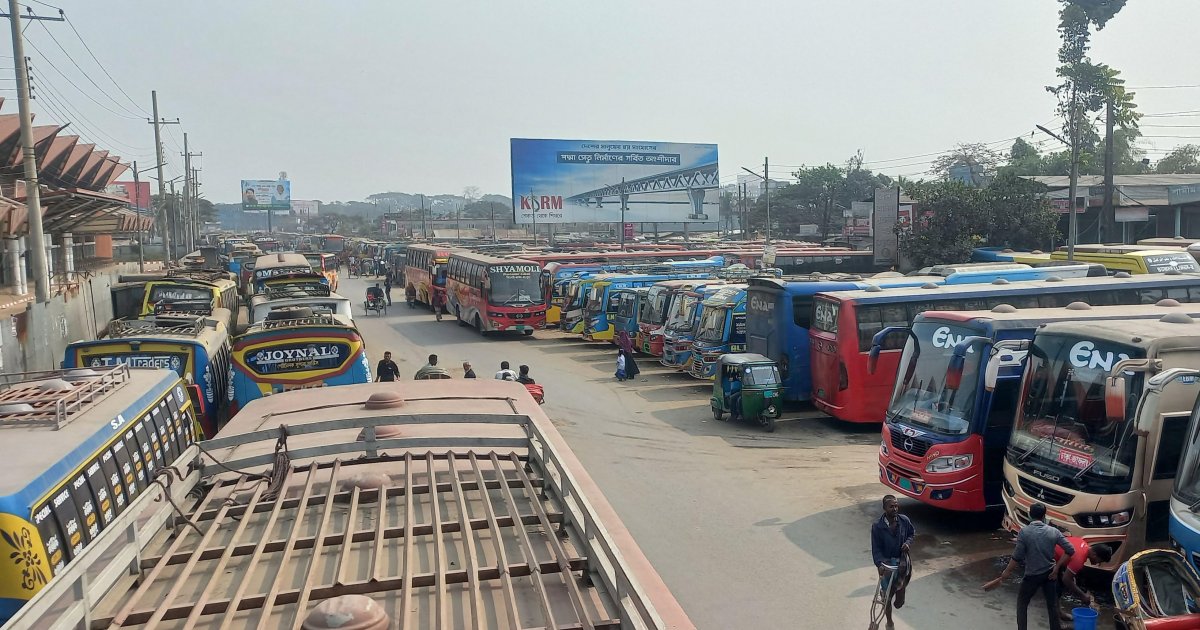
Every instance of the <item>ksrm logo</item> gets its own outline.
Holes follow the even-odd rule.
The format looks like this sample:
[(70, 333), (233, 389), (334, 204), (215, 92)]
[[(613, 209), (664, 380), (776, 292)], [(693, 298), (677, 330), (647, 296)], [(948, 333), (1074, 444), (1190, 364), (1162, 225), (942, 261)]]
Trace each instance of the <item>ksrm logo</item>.
[(1129, 359), (1129, 354), (1098, 350), (1095, 343), (1090, 341), (1081, 341), (1072, 346), (1069, 353), (1069, 359), (1072, 365), (1078, 368), (1111, 370), (1118, 361)]
[(528, 196), (522, 195), (520, 198), (521, 209), (534, 211), (545, 210), (561, 210), (563, 207), (563, 196)]
[[(950, 327), (942, 326), (935, 330), (932, 337), (932, 346), (947, 349), (953, 349), (957, 344), (966, 339), (968, 335), (962, 334), (952, 334)], [(967, 348), (967, 353), (974, 353), (974, 348), (972, 346)]]

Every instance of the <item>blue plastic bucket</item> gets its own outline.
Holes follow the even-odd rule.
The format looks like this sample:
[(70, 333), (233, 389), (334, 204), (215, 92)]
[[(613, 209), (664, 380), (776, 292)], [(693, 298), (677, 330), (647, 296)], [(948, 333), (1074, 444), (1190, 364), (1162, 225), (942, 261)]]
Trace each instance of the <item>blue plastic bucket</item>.
[(1087, 607), (1079, 607), (1072, 610), (1072, 614), (1075, 630), (1096, 630), (1098, 615), (1097, 611)]

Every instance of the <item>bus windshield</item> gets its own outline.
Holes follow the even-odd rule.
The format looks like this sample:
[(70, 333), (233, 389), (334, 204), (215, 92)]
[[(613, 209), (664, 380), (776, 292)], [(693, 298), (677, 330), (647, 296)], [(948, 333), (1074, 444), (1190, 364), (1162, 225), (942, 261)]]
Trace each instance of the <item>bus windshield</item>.
[(686, 295), (676, 300), (677, 306), (671, 316), (668, 325), (669, 330), (682, 332), (692, 330), (695, 311), (696, 306), (699, 302), (699, 298), (691, 295)]
[(1200, 408), (1192, 415), (1187, 442), (1183, 447), (1183, 458), (1178, 469), (1179, 473), (1176, 480), (1173, 493), (1175, 497), (1196, 509), (1200, 507), (1195, 505), (1200, 501), (1200, 420)]
[(705, 307), (701, 314), (699, 329), (697, 333), (697, 339), (701, 341), (712, 342), (719, 342), (724, 340), (725, 325), (728, 309), (721, 307)]
[(638, 304), (637, 295), (633, 293), (622, 293), (619, 297), (618, 307), (616, 312), (618, 317), (629, 318), (634, 318), (636, 314)]
[(903, 351), (889, 422), (903, 421), (945, 434), (960, 435), (968, 433), (974, 410), (981, 356), (978, 349), (973, 347), (966, 355), (960, 389), (954, 390), (946, 388), (947, 368), (956, 343), (976, 332), (964, 327), (948, 325), (940, 322), (917, 322), (912, 328), (912, 335)]
[(490, 286), (489, 303), (498, 306), (523, 306), (542, 302), (540, 279), (540, 270), (534, 265), (504, 265), (491, 267), (488, 270)]
[[(1065, 486), (1091, 493), (1118, 493), (1130, 490), (1135, 460), (1137, 440), (1129, 412), (1123, 421), (1111, 423), (1106, 419), (1104, 396), (1105, 380), (1112, 366), (1122, 359), (1143, 357), (1145, 353), (1133, 347), (1070, 336), (1040, 335), (1035, 339), (1026, 371), (1026, 387), (1023, 406), (1015, 424), (1007, 455), (1011, 464), (1038, 476), (1060, 481)], [(1127, 374), (1127, 409), (1135, 409), (1142, 390), (1142, 374)]]
[(659, 325), (663, 323), (665, 319), (665, 308), (667, 304), (668, 291), (663, 290), (655, 291), (652, 290), (643, 300), (642, 313), (640, 320), (645, 323), (653, 325)]
[(211, 300), (213, 296), (213, 288), (193, 285), (165, 284), (155, 284), (150, 291), (149, 302), (154, 303), (162, 301), (174, 301)]

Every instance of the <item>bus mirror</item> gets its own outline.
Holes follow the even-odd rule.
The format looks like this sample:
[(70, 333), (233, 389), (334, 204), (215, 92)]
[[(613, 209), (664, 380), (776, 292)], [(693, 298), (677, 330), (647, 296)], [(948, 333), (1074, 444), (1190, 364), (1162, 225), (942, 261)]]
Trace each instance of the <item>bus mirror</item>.
[(997, 353), (991, 356), (985, 368), (985, 387), (986, 391), (990, 392), (994, 391), (998, 381), (999, 373), (1000, 369), (1004, 363), (1013, 361), (1013, 355)]
[(955, 353), (950, 359), (947, 370), (945, 382), (946, 389), (953, 390), (958, 390), (961, 385), (965, 362), (965, 358)]
[(1127, 385), (1126, 378), (1122, 375), (1118, 375), (1107, 377), (1105, 387), (1104, 398), (1106, 418), (1110, 423), (1123, 421), (1126, 415), (1127, 393)]
[(875, 372), (881, 350), (881, 345), (873, 344), (869, 352), (868, 363), (868, 374), (874, 374)]

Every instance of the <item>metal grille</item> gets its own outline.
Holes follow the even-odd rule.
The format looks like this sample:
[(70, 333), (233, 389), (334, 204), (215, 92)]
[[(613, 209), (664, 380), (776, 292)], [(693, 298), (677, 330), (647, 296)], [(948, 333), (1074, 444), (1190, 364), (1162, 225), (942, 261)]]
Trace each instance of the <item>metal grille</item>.
[(1070, 493), (1050, 488), (1046, 486), (1024, 477), (1019, 477), (1019, 484), (1023, 492), (1029, 496), (1034, 498), (1043, 503), (1054, 506), (1060, 506), (1065, 505), (1071, 501), (1073, 497)]
[(917, 457), (923, 457), (931, 446), (929, 441), (914, 437), (905, 436), (899, 431), (893, 430), (891, 433), (891, 440), (892, 446), (905, 452)]
[(265, 294), (268, 299), (282, 299), (294, 297), (327, 297), (331, 294), (329, 285), (317, 283), (309, 284), (291, 284), (276, 286), (268, 286)]
[(371, 596), (391, 618), (390, 628), (620, 628), (620, 616), (582, 581), (590, 560), (565, 536), (563, 508), (544, 490), (545, 483), (518, 454), (492, 452), (487, 455), (444, 453), (310, 464), (290, 470), (283, 492), (268, 498), (267, 483), (244, 476), (217, 483), (198, 503), (188, 518), (197, 528), (183, 527), (164, 549), (142, 558), (143, 580), (112, 618), (93, 618), (93, 627), (154, 627), (167, 620), (173, 628), (271, 627), (299, 629), (310, 610), (322, 600), (350, 594)]
[(106, 370), (96, 372), (96, 376), (69, 383), (70, 389), (60, 388), (68, 381), (54, 380), (59, 389), (43, 389), (30, 381), (58, 379), (68, 374), (68, 370), (41, 372), (17, 373), (6, 376), (24, 379), (19, 382), (0, 385), (0, 407), (9, 407), (12, 411), (0, 411), (0, 428), (50, 427), (57, 429), (74, 419), (84, 410), (120, 389), (130, 378), (130, 368), (125, 364)]
[(344, 325), (332, 316), (328, 315), (315, 315), (317, 316), (292, 319), (266, 320), (261, 321), (254, 324), (247, 330), (247, 334), (253, 332), (286, 328), (308, 326), (336, 326), (343, 327)]

